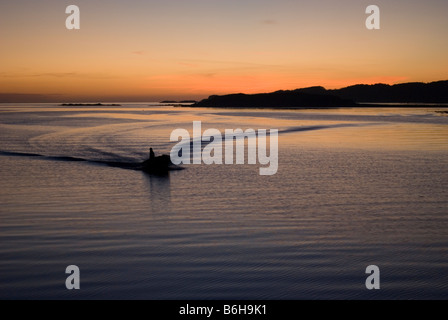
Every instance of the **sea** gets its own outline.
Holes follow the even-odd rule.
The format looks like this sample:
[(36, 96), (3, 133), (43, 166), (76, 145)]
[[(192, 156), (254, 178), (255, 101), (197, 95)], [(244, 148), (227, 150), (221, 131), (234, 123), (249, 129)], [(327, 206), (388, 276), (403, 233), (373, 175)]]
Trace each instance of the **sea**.
[[(195, 108), (151, 103), (120, 103), (120, 106), (64, 106), (57, 104), (0, 104), (0, 299), (86, 299), (207, 300), (222, 299), (243, 300), (448, 299), (448, 117), (443, 108), (429, 105), (414, 108), (391, 106), (309, 110)], [(125, 167), (146, 160), (150, 146), (156, 155), (169, 154), (176, 142), (170, 139), (172, 131), (179, 128), (192, 132), (194, 121), (202, 121), (202, 130), (214, 128), (223, 132), (227, 129), (278, 129), (278, 171), (271, 175), (259, 175), (260, 164), (191, 164), (167, 174), (150, 174)], [(66, 270), (69, 265), (79, 269), (79, 289), (68, 289), (73, 274)], [(377, 265), (376, 288), (367, 288), (371, 274), (365, 269)]]

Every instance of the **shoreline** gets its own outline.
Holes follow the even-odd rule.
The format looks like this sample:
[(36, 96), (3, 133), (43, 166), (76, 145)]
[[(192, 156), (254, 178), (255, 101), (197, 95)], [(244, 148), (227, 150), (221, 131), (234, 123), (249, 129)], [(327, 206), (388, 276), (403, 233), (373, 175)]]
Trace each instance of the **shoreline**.
[(409, 108), (427, 108), (448, 109), (448, 104), (432, 104), (424, 103), (420, 104), (416, 103), (409, 104), (397, 103), (398, 104), (392, 103), (381, 104), (379, 103), (360, 103), (354, 106), (340, 106), (318, 107), (265, 107), (261, 106), (245, 107), (236, 107), (228, 106), (230, 107), (207, 106), (183, 105), (168, 105), (166, 106), (177, 107), (204, 108), (211, 109), (235, 109), (239, 110), (248, 109), (255, 109), (278, 110), (322, 110), (343, 109), (366, 108), (400, 108), (404, 109)]

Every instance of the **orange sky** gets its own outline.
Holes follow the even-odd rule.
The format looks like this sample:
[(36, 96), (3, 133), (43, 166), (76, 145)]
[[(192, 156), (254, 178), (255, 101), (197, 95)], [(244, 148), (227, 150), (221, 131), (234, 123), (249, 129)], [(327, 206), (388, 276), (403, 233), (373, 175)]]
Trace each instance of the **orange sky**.
[[(157, 101), (161, 99), (200, 99), (212, 94), (221, 94), (238, 92), (253, 93), (320, 85), (331, 89), (358, 83), (395, 83), (413, 81), (433, 81), (447, 79), (448, 71), (448, 18), (448, 1), (441, 0), (419, 1), (409, 0), (375, 1), (381, 10), (381, 30), (367, 30), (363, 24), (367, 16), (364, 12), (370, 1), (348, 0), (333, 1), (251, 0), (173, 0), (167, 1), (133, 0), (129, 1), (99, 0), (95, 1), (18, 0), (0, 2), (0, 94), (39, 94), (56, 101)], [(65, 7), (70, 4), (77, 4), (81, 11), (81, 30), (67, 30), (65, 26)]]

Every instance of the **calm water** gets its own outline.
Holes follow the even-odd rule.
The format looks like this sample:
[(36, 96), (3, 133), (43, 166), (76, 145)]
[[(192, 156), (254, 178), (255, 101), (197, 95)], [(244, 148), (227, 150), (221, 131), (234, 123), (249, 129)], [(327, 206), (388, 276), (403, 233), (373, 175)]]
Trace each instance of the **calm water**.
[[(145, 104), (125, 104), (119, 108), (77, 107), (65, 108), (54, 105), (2, 104), (0, 110), (0, 298), (62, 299), (448, 299), (448, 118), (429, 108), (413, 109), (351, 109), (316, 111), (290, 111), (198, 109), (149, 106)], [(96, 161), (138, 162), (146, 159), (149, 145), (158, 153), (168, 153), (174, 144), (168, 140), (172, 129), (185, 128), (191, 132), (193, 120), (201, 120), (204, 128), (230, 128), (279, 129), (279, 170), (273, 177), (258, 175), (259, 165), (193, 165), (165, 176), (151, 176), (141, 172), (107, 166)], [(368, 291), (365, 287), (365, 269), (372, 263), (381, 268), (381, 290)], [(81, 269), (81, 291), (65, 289), (65, 267), (75, 264)], [(72, 161), (79, 157), (88, 161)]]

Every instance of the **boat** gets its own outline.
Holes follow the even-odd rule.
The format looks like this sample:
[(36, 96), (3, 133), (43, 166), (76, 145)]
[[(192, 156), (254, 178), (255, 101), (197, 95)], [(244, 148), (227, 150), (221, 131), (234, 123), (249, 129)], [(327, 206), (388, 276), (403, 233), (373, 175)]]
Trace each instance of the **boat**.
[(146, 160), (141, 163), (141, 170), (147, 173), (156, 174), (165, 174), (169, 171), (174, 170), (182, 170), (183, 168), (176, 165), (172, 163), (170, 156), (168, 155), (155, 156), (151, 147), (149, 159)]

